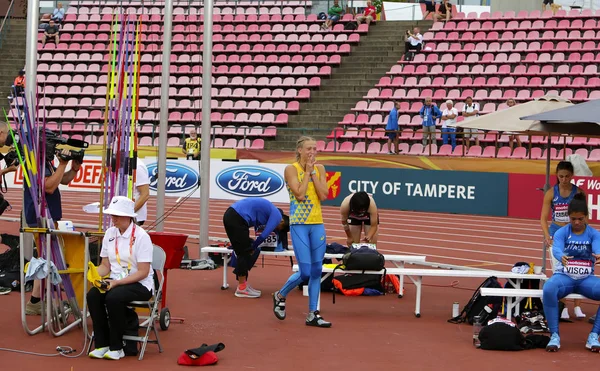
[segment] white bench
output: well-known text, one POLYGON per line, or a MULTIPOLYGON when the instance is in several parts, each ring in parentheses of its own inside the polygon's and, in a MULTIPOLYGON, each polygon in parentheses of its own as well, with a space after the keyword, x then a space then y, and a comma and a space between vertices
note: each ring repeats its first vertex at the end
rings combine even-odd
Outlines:
MULTIPOLYGON (((489 296, 506 297, 507 301, 506 308, 506 316, 510 321, 513 309, 516 307, 516 314, 519 315, 519 309, 518 305, 523 299, 531 297, 532 298, 543 298, 543 289, 516 289, 494 288, 481 288, 480 291, 482 296, 489 296), (515 299, 513 303, 513 298, 515 299)), ((588 299, 580 294, 571 294, 565 297, 571 299, 588 299)))
MULTIPOLYGON (((227 266, 229 255, 233 253, 232 249, 221 247, 203 247, 200 252, 211 253, 215 253, 223 255, 223 263, 224 267, 223 274, 223 284, 221 288, 223 291, 229 287, 227 277, 227 266)), ((425 256, 407 255, 390 255, 386 254, 384 256, 386 260, 392 263, 397 267, 403 268, 405 263, 423 263, 427 260, 425 256)), ((269 256, 294 257, 294 253, 292 249, 279 252, 265 251, 261 251, 261 255, 265 256, 269 256)), ((325 258, 330 259, 342 259, 343 254, 325 254, 325 258)), ((399 295, 402 296, 404 289, 404 277, 400 275, 400 291, 399 295)))
MULTIPOLYGON (((387 268, 387 274, 402 276, 408 276, 416 287, 416 293, 415 316, 420 317, 421 298, 422 292, 422 279, 424 276, 437 277, 453 277, 476 278, 487 278, 491 276, 509 280, 514 287, 519 288, 523 279, 537 279, 541 281, 548 280, 545 274, 519 274, 503 271, 479 270, 452 270, 430 269, 394 268, 387 268)), ((384 270, 378 271, 347 271, 339 269, 335 271, 340 273, 361 274, 383 274, 384 270)), ((333 273, 333 268, 323 267, 323 272, 330 274, 323 276, 322 281, 333 273)), ((298 265, 293 265, 293 271, 298 271, 298 265)))

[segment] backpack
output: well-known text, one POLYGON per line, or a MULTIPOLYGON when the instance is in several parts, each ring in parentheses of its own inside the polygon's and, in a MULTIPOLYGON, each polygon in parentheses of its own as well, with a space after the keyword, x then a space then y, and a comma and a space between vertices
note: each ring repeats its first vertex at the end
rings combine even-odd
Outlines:
POLYGON ((357 22, 351 21, 352 22, 347 22, 344 27, 344 30, 349 31, 353 31, 357 29, 358 27, 358 26, 357 22))
POLYGON ((484 281, 475 291, 472 297, 458 316, 448 320, 448 322, 458 324, 467 322, 472 325, 475 316, 481 316, 481 323, 486 323, 490 320, 496 318, 501 307, 502 301, 502 297, 484 296, 480 296, 480 288, 502 288, 496 277, 492 276, 484 281))
MULTIPOLYGON (((333 277, 337 269, 364 271, 363 274, 347 274, 341 277, 333 278, 333 285, 340 291, 345 294, 345 290, 359 290, 361 293, 355 292, 349 295, 363 295, 366 289, 367 293, 376 294, 368 289, 372 289, 385 294, 383 279, 386 275, 385 262, 385 257, 375 249, 366 246, 362 246, 358 248, 351 248, 350 251, 343 256, 342 263, 337 265, 334 269, 332 275, 333 277), (364 274, 366 270, 373 271, 384 271, 383 275, 364 274)), ((335 305, 335 289, 333 292, 333 302, 335 305)))
POLYGON ((525 338, 514 324, 509 321, 501 319, 496 319, 482 328, 479 334, 479 339, 481 343, 481 349, 486 350, 520 351, 525 349, 526 342, 525 338))

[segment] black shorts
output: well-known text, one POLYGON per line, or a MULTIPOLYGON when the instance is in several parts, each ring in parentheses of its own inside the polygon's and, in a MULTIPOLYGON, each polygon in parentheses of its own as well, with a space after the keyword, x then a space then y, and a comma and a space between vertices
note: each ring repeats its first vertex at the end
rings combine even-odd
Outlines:
POLYGON ((544 0, 543 3, 545 5, 550 5, 554 3, 554 1, 552 0, 544 0))
MULTIPOLYGON (((357 218, 350 216, 349 216, 347 220, 348 224, 351 225, 369 225, 370 227, 371 223, 370 216, 366 218, 357 218)), ((378 226, 380 223, 379 214, 378 216, 378 224, 377 222, 378 226)))
POLYGON ((434 1, 425 1, 425 8, 427 12, 435 12, 435 5, 434 1))

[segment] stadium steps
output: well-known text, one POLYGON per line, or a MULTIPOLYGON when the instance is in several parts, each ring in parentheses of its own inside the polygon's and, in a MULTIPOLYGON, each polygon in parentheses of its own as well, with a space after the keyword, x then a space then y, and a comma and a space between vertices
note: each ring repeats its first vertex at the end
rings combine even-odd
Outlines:
MULTIPOLYGON (((25 37, 26 33, 26 19, 10 19, 10 30, 3 42, 0 51, 1 56, 0 61, 0 114, 2 117, 1 108, 8 110, 9 108, 8 100, 6 99, 10 92, 10 88, 19 70, 25 65, 26 49, 25 37)), ((4 117, 1 118, 4 122, 4 117)))
POLYGON ((421 27, 421 33, 426 32, 433 24, 429 21, 390 22, 382 21, 371 27, 367 36, 361 36, 360 44, 353 47, 350 55, 343 57, 340 67, 333 70, 330 79, 323 80, 320 89, 312 92, 309 102, 301 104, 299 114, 290 116, 287 127, 293 130, 279 130, 276 140, 265 142, 265 148, 269 150, 292 150, 298 137, 302 134, 314 136, 317 140, 324 139, 343 117, 379 80, 401 57, 404 52, 405 31, 416 26, 421 27))

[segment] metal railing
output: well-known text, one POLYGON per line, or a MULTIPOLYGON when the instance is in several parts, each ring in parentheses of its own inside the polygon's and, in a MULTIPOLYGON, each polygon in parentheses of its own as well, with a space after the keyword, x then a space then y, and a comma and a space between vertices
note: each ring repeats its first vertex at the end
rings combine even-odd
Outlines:
POLYGON ((0 47, 1 49, 2 45, 4 39, 10 30, 10 20, 13 12, 15 0, 12 0, 10 4, 6 14, 3 19, 1 24, 0 25, 0 47))

